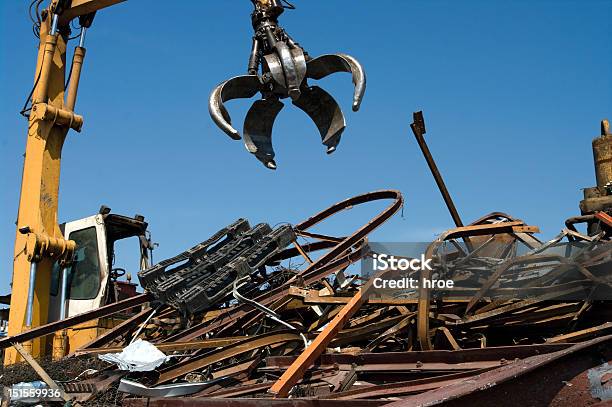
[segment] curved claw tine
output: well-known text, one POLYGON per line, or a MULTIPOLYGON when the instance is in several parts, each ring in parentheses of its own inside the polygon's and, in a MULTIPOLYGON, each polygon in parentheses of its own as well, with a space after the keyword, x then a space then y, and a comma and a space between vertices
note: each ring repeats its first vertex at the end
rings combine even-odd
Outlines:
POLYGON ((326 54, 310 60, 307 64, 307 77, 315 79, 320 79, 333 73, 338 72, 348 72, 352 74, 352 80, 355 86, 352 109, 358 112, 366 87, 366 77, 364 69, 358 61, 350 55, 344 54, 326 54))
POLYGON ((215 88, 211 94, 209 100, 209 112, 211 117, 218 127, 233 139, 238 140, 241 138, 239 132, 231 126, 231 119, 224 105, 225 101, 238 98, 252 98, 261 88, 261 83, 257 75, 246 75, 234 77, 222 83, 215 88))
POLYGON ((292 103, 306 113, 312 119, 319 130, 322 139, 322 143, 328 147, 327 153, 332 153, 336 148, 340 140, 341 135, 346 125, 344 116, 338 104, 329 93, 316 85, 311 87, 303 87, 300 98, 292 103))
POLYGON ((245 145, 248 151, 256 156, 267 168, 276 169, 276 164, 273 159, 275 155, 271 140, 272 128, 276 117, 280 111, 285 105, 277 99, 263 99, 255 101, 249 110, 246 116, 243 130, 245 145))

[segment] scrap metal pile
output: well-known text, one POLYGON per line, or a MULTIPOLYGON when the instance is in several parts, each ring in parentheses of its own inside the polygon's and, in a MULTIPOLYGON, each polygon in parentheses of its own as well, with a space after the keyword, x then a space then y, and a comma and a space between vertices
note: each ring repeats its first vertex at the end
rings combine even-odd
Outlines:
POLYGON ((567 228, 555 239, 544 244, 534 237, 537 228, 499 212, 488 215, 469 225, 445 232, 427 248, 426 256, 435 259, 432 273, 423 272, 418 278, 443 277, 458 280, 460 291, 425 289, 399 291, 389 297, 372 289, 371 281, 348 271, 349 266, 373 254, 366 237, 401 208, 404 200, 398 191, 384 190, 353 197, 337 204, 296 225, 283 225, 273 230, 267 223, 252 227, 242 218, 191 249, 141 272, 139 276, 148 293, 96 310, 81 318, 73 317, 33 330, 36 337, 81 321, 140 306, 134 316, 68 357, 119 353, 138 338, 152 343, 168 357, 155 371, 123 371, 111 365, 107 369, 79 379, 85 384, 67 383, 65 389, 81 389, 93 382, 105 385, 77 395, 81 400, 94 399, 96 392, 115 383, 124 394, 123 405, 164 405, 206 401, 206 405, 382 405, 394 402, 419 404, 472 393, 495 378, 497 383, 597 345, 610 344, 611 316, 600 294, 612 285, 612 222, 603 215, 596 223, 598 233, 588 236, 567 228), (349 236, 334 236, 310 230, 334 214, 377 200, 390 200, 388 207, 349 236), (562 238, 571 242, 560 255, 557 249, 562 238))
MULTIPOLYGON (((253 226, 241 218, 193 248, 138 273, 146 293, 0 340, 0 350, 13 345, 44 379, 40 369, 19 344, 91 320, 131 311, 131 317, 72 353, 67 358, 99 357, 110 362, 104 369, 83 374, 62 384, 64 400, 93 403, 111 400, 127 405, 286 406, 354 406, 454 404, 489 405, 492 399, 502 406, 523 403, 558 405, 587 405, 612 398, 607 379, 612 371, 612 316, 608 306, 612 287, 612 185, 600 182, 610 176, 605 171, 612 138, 607 129, 594 143, 598 187, 586 188, 580 216, 569 218, 559 236, 544 243, 534 236, 539 228, 497 211, 463 226, 422 137, 426 129, 418 111, 412 127, 458 227, 448 230, 426 246, 422 258, 431 259, 431 269, 407 270, 369 270, 367 266, 385 245, 369 241, 367 236, 404 207, 401 192, 393 190, 375 191, 344 200, 295 225, 283 224, 274 228, 264 223, 253 226), (319 231, 327 219, 359 205, 387 200, 388 206, 349 235, 338 236, 319 231), (413 278, 421 283, 415 288, 385 290, 375 285, 376 279, 413 278), (423 283, 427 280, 454 281, 453 287, 433 288, 423 283), (574 225, 586 223, 586 233, 580 233, 574 225), (121 396, 102 396, 111 388, 121 396), (520 390, 528 384, 530 392, 520 390)), ((406 261, 417 257, 395 253, 406 261)))

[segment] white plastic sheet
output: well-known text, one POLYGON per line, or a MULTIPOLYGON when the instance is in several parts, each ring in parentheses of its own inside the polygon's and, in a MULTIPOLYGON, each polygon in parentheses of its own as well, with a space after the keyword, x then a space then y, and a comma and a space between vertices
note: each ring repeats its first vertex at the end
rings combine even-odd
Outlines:
POLYGON ((126 347, 119 353, 111 353, 99 355, 99 359, 111 363, 116 363, 120 370, 137 371, 151 371, 166 361, 168 357, 151 343, 144 340, 138 339, 126 347))

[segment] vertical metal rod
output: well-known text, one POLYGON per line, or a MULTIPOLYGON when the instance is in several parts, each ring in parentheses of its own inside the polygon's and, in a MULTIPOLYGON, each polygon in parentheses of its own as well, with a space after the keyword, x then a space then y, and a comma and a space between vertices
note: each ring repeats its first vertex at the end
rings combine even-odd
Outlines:
POLYGON ((296 239, 293 243, 298 251, 304 258, 309 264, 313 264, 313 260, 309 257, 307 253, 299 243, 298 243, 296 239))
POLYGON ((441 194, 454 222, 457 227, 463 227, 464 225, 457 210, 445 184, 426 142, 423 135, 426 133, 425 129, 423 116, 421 111, 413 113, 414 123, 411 124, 411 128, 415 136, 421 150, 424 156, 441 194))
POLYGON ((248 73, 252 75, 256 75, 259 67, 260 55, 260 43, 256 36, 254 36, 252 42, 252 46, 248 64, 248 73))
POLYGON ((28 294, 26 314, 26 326, 29 328, 32 324, 33 304, 34 300, 35 284, 37 268, 37 263, 34 261, 32 261, 30 267, 28 294))
POLYGON ((62 270, 61 283, 60 307, 59 321, 66 318, 66 303, 67 299, 68 281, 69 268, 65 266, 62 270))
POLYGON ((54 36, 57 32, 57 28, 59 15, 57 14, 53 14, 52 21, 51 29, 50 31, 50 35, 54 36))
POLYGON ((84 47, 86 32, 87 27, 81 27, 80 37, 79 42, 79 47, 83 48, 84 47))
POLYGON ((161 306, 161 305, 157 307, 156 307, 146 319, 146 320, 142 322, 138 329, 132 338, 129 344, 132 344, 138 337, 143 328, 147 325, 151 318, 154 316, 161 306))

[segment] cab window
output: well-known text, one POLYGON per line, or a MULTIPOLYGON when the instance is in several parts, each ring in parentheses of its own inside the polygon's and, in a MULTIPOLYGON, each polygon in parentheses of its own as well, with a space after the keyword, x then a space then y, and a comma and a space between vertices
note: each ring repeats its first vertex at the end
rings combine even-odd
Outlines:
POLYGON ((71 268, 70 285, 70 299, 79 300, 94 299, 97 295, 99 291, 101 283, 100 268, 98 252, 98 244, 95 226, 69 233, 69 239, 75 241, 76 245, 75 259, 71 268))

